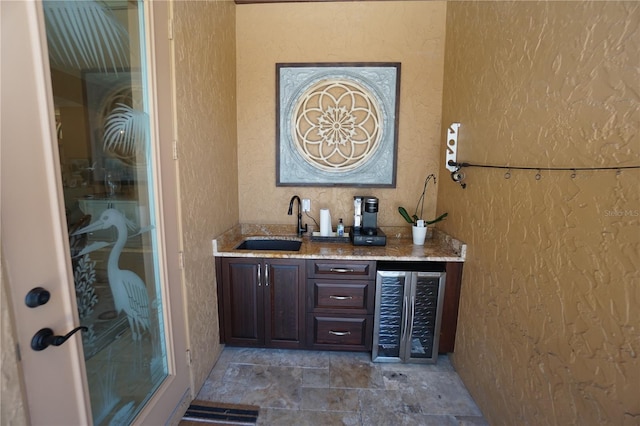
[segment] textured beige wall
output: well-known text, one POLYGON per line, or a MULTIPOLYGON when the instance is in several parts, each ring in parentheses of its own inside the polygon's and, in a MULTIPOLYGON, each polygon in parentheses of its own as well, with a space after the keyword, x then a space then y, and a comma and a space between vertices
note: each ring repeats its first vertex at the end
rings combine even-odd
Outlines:
POLYGON ((211 242, 214 237, 238 222, 238 195, 236 142, 235 49, 235 4, 231 1, 177 1, 174 6, 175 57, 177 116, 177 138, 179 142, 179 164, 180 196, 184 253, 184 273, 190 346, 192 358, 192 383, 196 393, 216 360, 220 350, 215 274, 211 242))
MULTIPOLYGON (((343 217, 346 224, 351 224, 353 195, 373 194, 381 199, 379 225, 399 225, 404 223, 396 210, 398 205, 415 206, 427 173, 437 172, 440 162, 440 134, 446 3, 437 1, 423 2, 396 1, 392 2, 354 2, 298 3, 241 5, 237 7, 237 53, 238 136, 240 223, 295 223, 295 219, 286 215, 289 200, 293 193, 312 200, 311 215, 318 219, 320 207, 330 207, 335 227, 339 217, 343 217), (275 165, 276 159, 275 122, 275 63, 280 62, 402 62, 401 81, 397 189, 312 188, 276 187, 275 165)), ((430 187, 425 210, 431 216, 435 213, 436 187, 430 187)))
MULTIPOLYGON (((467 189, 443 179, 439 188, 438 209, 450 211, 450 219, 441 227, 469 244, 464 274, 454 365, 491 424, 637 425, 640 418, 638 387, 640 380, 640 227, 640 171, 606 172, 580 172, 572 179, 569 172, 542 172, 542 180, 535 181, 535 171, 512 171, 510 180, 503 178, 505 170, 467 169, 467 189)), ((637 165, 640 161, 639 43, 640 2, 449 2, 448 6, 443 115, 443 128, 456 121, 462 122, 458 159, 469 162, 531 166, 600 166, 637 165)))

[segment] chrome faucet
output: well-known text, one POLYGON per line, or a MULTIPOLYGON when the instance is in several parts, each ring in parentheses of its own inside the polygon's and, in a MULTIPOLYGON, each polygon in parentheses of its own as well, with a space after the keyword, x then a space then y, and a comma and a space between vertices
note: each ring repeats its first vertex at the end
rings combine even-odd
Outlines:
POLYGON ((301 237, 303 233, 308 231, 308 227, 306 223, 303 228, 302 224, 301 203, 299 196, 295 195, 291 198, 287 215, 292 215, 293 205, 294 201, 297 199, 298 203, 297 218, 297 237, 301 237))

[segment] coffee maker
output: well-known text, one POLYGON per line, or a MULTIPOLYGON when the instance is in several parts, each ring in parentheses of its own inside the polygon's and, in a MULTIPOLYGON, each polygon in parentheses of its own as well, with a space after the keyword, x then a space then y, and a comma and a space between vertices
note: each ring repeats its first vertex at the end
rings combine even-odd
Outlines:
POLYGON ((370 196, 354 196, 354 220, 351 234, 351 238, 353 245, 365 245, 382 246, 386 245, 386 235, 377 227, 377 217, 379 205, 378 198, 370 196))

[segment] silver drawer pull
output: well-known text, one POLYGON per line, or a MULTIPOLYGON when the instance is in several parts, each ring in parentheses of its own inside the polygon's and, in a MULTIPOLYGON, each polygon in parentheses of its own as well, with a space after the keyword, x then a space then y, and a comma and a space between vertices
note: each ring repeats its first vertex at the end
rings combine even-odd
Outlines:
POLYGON ((331 330, 330 329, 329 334, 332 334, 336 336, 346 336, 351 334, 351 332, 347 331, 335 331, 331 330))
POLYGON ((329 298, 331 299, 342 300, 346 300, 353 299, 353 297, 351 296, 342 296, 330 295, 329 298))
POLYGON ((340 268, 332 268, 331 267, 330 272, 345 273, 351 273, 356 272, 352 269, 340 268))

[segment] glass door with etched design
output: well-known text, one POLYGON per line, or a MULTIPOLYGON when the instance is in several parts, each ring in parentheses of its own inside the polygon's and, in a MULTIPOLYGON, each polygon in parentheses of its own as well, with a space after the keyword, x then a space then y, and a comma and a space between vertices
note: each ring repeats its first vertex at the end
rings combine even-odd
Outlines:
POLYGON ((69 259, 73 271, 78 314, 80 323, 93 420, 94 424, 129 424, 168 375, 161 284, 161 260, 158 256, 158 228, 156 224, 156 199, 154 195, 154 165, 150 131, 151 114, 145 39, 145 23, 142 2, 120 0, 116 1, 43 1, 56 120, 57 140, 70 248, 69 259))

